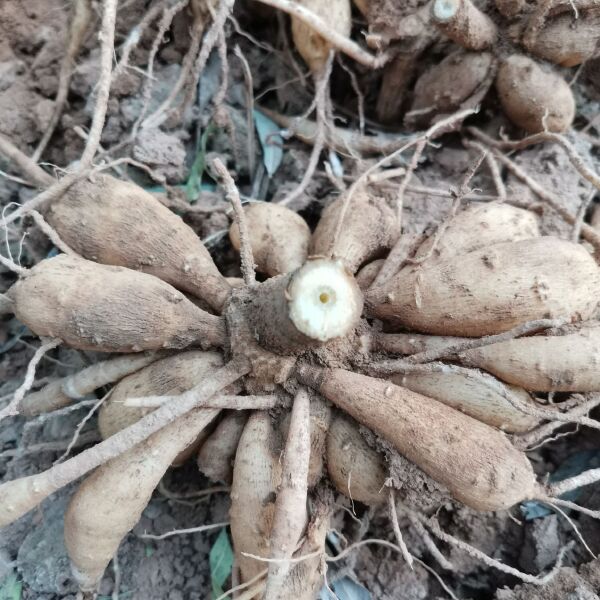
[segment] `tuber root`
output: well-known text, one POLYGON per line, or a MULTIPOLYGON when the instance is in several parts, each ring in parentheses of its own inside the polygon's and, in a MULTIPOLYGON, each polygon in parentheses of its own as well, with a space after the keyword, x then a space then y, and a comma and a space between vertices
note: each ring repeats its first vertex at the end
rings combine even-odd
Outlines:
MULTIPOLYGON (((114 388, 109 398, 101 407, 98 417, 98 426, 103 439, 107 439, 119 431, 138 421, 154 409, 130 407, 125 405, 126 399, 152 396, 177 395, 187 391, 202 382, 204 378, 223 365, 223 360, 220 354, 216 352, 188 351, 159 360, 121 380, 114 388)), ((187 448, 184 454, 177 456, 174 465, 183 464, 193 453, 203 440, 199 438, 196 443, 187 448)), ((202 434, 207 436, 210 432, 205 429, 202 434)))
POLYGON ((355 273, 363 263, 379 257, 384 251, 389 250, 396 241, 400 233, 400 229, 396 213, 387 203, 384 198, 373 196, 363 187, 354 191, 351 198, 340 197, 325 208, 312 238, 310 252, 314 256, 330 256, 342 260, 351 272, 355 273), (343 214, 343 220, 340 227, 339 222, 343 214), (339 230, 337 240, 335 234, 339 230), (345 208, 347 201, 349 205, 345 208))
POLYGON ((400 453, 449 490, 455 499, 477 510, 501 510, 525 500, 534 498, 540 491, 532 467, 524 454, 513 447, 503 433, 437 401, 385 381, 339 369, 326 369, 301 365, 296 369, 299 380, 317 390, 340 408, 390 442, 400 453))
POLYGON ((206 313, 191 302, 181 293, 163 281, 151 275, 120 267, 106 266, 67 255, 59 255, 39 263, 11 288, 11 296, 15 303, 15 316, 38 335, 59 338, 74 348, 110 352, 135 352, 165 348, 183 348, 194 343, 201 345, 224 345, 226 340, 224 326, 220 318, 206 313))
POLYGON ((541 335, 519 338, 464 351, 459 355, 462 362, 487 370, 503 380, 533 391, 547 392, 556 391, 590 392, 600 390, 600 372, 597 365, 597 358, 600 354, 600 324, 594 323, 575 332, 563 335, 541 335))
POLYGON ((270 536, 273 520, 276 492, 281 479, 281 466, 279 460, 281 449, 281 440, 275 430, 270 415, 265 411, 256 411, 250 416, 240 439, 235 459, 231 492, 231 507, 230 511, 231 531, 237 561, 239 565, 243 581, 248 581, 259 575, 265 569, 265 564, 242 553, 246 553, 264 557, 270 556, 270 536))
POLYGON ((72 498, 65 515, 65 542, 75 578, 83 591, 94 590, 99 582, 108 564, 116 552, 123 538, 137 523, 155 488, 169 466, 178 455, 194 442, 203 429, 215 418, 219 411, 215 409, 196 409, 167 426, 127 452, 103 465, 82 483, 72 498))
POLYGON ((51 204, 46 216, 47 220, 69 246, 85 258, 104 264, 127 267, 154 275, 177 288, 195 295, 206 301, 217 311, 221 310, 230 290, 229 285, 219 272, 207 250, 192 229, 170 210, 139 186, 104 175, 96 175, 93 182, 83 179, 72 186, 64 196, 51 204))
MULTIPOLYGON (((304 219, 295 212, 283 206, 266 202, 256 202, 246 206, 244 212, 248 227, 253 256, 258 270, 270 276, 285 274, 300 268, 306 261, 310 239, 310 230, 304 219)), ((232 244, 239 253, 240 247, 239 228, 235 222, 230 226, 229 235, 232 244)))
POLYGON ((202 444, 197 457, 198 468, 203 474, 213 481, 231 484, 233 475, 233 463, 238 445, 244 428, 248 419, 248 411, 231 411, 226 413, 215 429, 202 444))
POLYGON ((331 422, 327 438, 327 465, 329 477, 338 491, 354 501, 358 501, 370 506, 378 506, 386 501, 386 495, 383 490, 387 476, 387 471, 384 458, 381 454, 369 446, 359 430, 359 426, 354 420, 338 411, 331 422))
POLYGON ((537 133, 546 130, 553 132, 563 132, 569 130, 575 115, 575 102, 572 91, 564 79, 557 74, 546 69, 530 58, 520 55, 513 55, 501 62, 495 83, 499 98, 505 113, 513 123, 531 133, 537 133))
POLYGON ((498 35, 496 26, 492 20, 469 0, 434 0, 431 5, 433 21, 441 31, 453 41, 464 48, 471 50, 484 50, 494 45, 498 35))
POLYGON ((512 386, 507 386, 498 381, 494 382, 494 386, 486 385, 482 375, 475 371, 448 367, 441 367, 440 371, 428 372, 411 372, 391 377, 393 382, 425 396, 431 397, 468 415, 482 422, 507 432, 520 433, 528 431, 539 424, 539 419, 524 413, 514 406, 526 403, 537 408, 536 403, 524 389, 512 386), (515 396, 514 402, 509 402, 506 396, 515 396))
POLYGON ((600 280, 598 268, 592 257, 582 246, 552 237, 541 238, 498 244, 433 264, 404 269, 389 282, 377 288, 371 288, 366 295, 367 302, 375 316, 415 330, 440 335, 475 337, 500 333, 523 323, 543 318, 563 318, 575 321, 589 319, 598 302, 600 280))

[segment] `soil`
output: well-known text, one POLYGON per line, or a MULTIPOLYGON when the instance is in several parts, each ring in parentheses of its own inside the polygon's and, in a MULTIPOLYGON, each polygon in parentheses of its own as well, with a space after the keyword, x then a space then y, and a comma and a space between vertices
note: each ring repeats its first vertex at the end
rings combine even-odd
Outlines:
MULTIPOLYGON (((206 144, 205 164, 216 155, 227 161, 244 194, 258 199, 279 200, 296 187, 306 169, 311 148, 292 138, 283 141, 283 161, 272 178, 266 175, 259 149, 253 157, 248 155, 247 92, 241 61, 232 53, 237 43, 250 65, 256 106, 264 105, 293 116, 309 108, 314 88, 299 56, 289 49, 289 27, 263 6, 241 1, 227 26, 229 81, 225 101, 226 123, 215 122, 211 100, 219 88, 223 68, 215 52, 198 81, 198 101, 175 123, 143 130, 131 147, 104 160, 129 156, 153 171, 121 165, 116 172, 152 190, 182 216, 206 243, 224 274, 240 276, 236 258, 225 235, 229 222, 223 199, 205 173, 201 193, 190 201, 183 191, 199 148, 206 144), (174 187, 168 197, 155 187, 165 182, 174 187)), ((175 536, 155 541, 139 537, 228 520, 228 495, 218 491, 196 500, 180 500, 176 496, 211 487, 192 462, 169 472, 132 533, 122 543, 115 566, 108 569, 100 587, 100 597, 134 600, 190 600, 210 597, 211 580, 208 553, 219 531, 175 536)), ((68 3, 57 0, 9 0, 0 3, 0 132, 30 156, 50 120, 69 19, 68 3)), ((387 449, 393 478, 410 478, 414 497, 428 490, 443 529, 508 564, 534 574, 551 567, 563 546, 576 537, 564 517, 551 513, 526 521, 518 506, 510 512, 480 514, 445 500, 442 491, 407 473, 406 461, 387 449)), ((4 599, 2 584, 13 573, 23 585, 19 598, 41 600, 76 599, 77 589, 71 577, 62 535, 63 513, 73 486, 49 498, 41 507, 0 532, 0 598, 4 599)), ((445 586, 462 600, 590 600, 600 598, 600 566, 578 542, 566 555, 566 565, 547 587, 524 585, 453 548, 440 546, 455 568, 449 573, 439 567, 414 530, 402 524, 410 551, 440 574, 445 586)), ((89 405, 36 419, 9 418, 0 425, 0 482, 46 470, 64 452, 89 405)), ((367 545, 328 571, 329 584, 346 575, 365 585, 374 599, 424 600, 450 597, 437 578, 418 563, 413 570, 388 548, 367 545)), ((67 106, 42 161, 58 171, 79 159, 85 142, 76 130, 90 126, 99 58, 97 34, 102 2, 92 2, 92 20, 76 64, 67 106)), ((148 53, 156 33, 156 22, 145 31, 127 70, 114 81, 101 145, 108 149, 126 138, 144 106, 143 89, 148 53)), ((577 174, 563 150, 547 144, 517 153, 514 159, 574 213, 590 196, 590 185, 577 174)), ((476 151, 466 149, 456 133, 429 147, 412 183, 447 190, 456 188, 476 158, 476 151)), ((0 317, 0 402, 7 400, 22 381, 37 344, 36 337, 12 317, 0 317)), ((189 45, 189 14, 182 10, 160 45, 155 65, 148 115, 168 96, 180 72, 182 59, 189 45)), ((599 151, 581 131, 600 110, 600 58, 582 69, 574 85, 579 114, 569 138, 594 169, 600 168, 599 151)), ((568 458, 584 451, 600 451, 596 433, 577 431, 529 454, 538 474, 552 473, 568 458)), ((453 199, 407 192, 404 205, 403 231, 429 232, 449 215, 453 199)), ((6 230, 2 248, 28 267, 55 250, 29 219, 6 230)), ((387 514, 357 506, 355 515, 343 514, 337 527, 350 539, 377 538, 394 541, 387 514)), ((102 355, 60 347, 43 358, 36 375, 36 387, 97 361, 102 355)), ((294 206, 313 227, 323 207, 339 193, 321 167, 294 206)), ((540 204, 527 186, 506 174, 509 196, 539 213, 544 234, 570 237, 573 228, 540 204)), ((332 74, 332 96, 340 124, 356 127, 357 99, 346 71, 337 63, 332 74)), ((7 211, 35 195, 33 187, 6 174, 20 175, 0 159, 0 203, 7 211)), ((121 1, 116 38, 119 47, 153 2, 121 1)), ((507 123, 492 93, 472 122, 495 135, 501 125, 510 134, 519 134, 507 123)), ((374 109, 380 77, 353 65, 366 105, 367 127, 378 129, 374 109)), ((600 522, 571 512, 593 554, 600 553, 600 522)), ((339 155, 331 159, 351 179, 370 163, 339 155)), ((482 168, 470 184, 480 194, 495 194, 492 178, 482 168)), ((84 426, 75 453, 98 439, 95 418, 84 426)), ((600 492, 587 489, 577 502, 600 509, 600 492)), ((6 291, 15 279, 12 273, 0 269, 0 292, 6 291)), ((380 128, 409 135, 397 122, 380 128)), ((394 194, 394 184, 381 188, 381 194, 394 194)), ((398 13, 387 0, 378 4, 398 13)), ((364 25, 356 13, 356 31, 364 25)), ((423 5, 415 0, 408 7, 423 5)))

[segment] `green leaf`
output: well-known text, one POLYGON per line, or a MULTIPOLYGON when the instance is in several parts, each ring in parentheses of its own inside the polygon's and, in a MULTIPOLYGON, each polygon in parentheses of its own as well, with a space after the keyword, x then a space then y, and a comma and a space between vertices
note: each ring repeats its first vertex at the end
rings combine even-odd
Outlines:
POLYGON ((263 163, 270 178, 276 172, 283 158, 283 140, 280 135, 281 128, 269 118, 259 111, 255 109, 253 112, 256 128, 261 144, 263 152, 263 163))
POLYGON ((233 552, 226 529, 223 528, 213 544, 209 554, 209 561, 211 573, 213 599, 223 594, 224 592, 222 587, 231 574, 234 560, 233 552))
POLYGON ((206 150, 208 137, 213 133, 215 128, 213 124, 211 124, 203 131, 200 141, 200 147, 193 162, 185 188, 187 197, 190 202, 193 202, 198 199, 199 192, 202 188, 202 178, 206 165, 206 150))
POLYGON ((0 600, 21 600, 22 590, 22 584, 15 573, 8 573, 0 582, 0 600))

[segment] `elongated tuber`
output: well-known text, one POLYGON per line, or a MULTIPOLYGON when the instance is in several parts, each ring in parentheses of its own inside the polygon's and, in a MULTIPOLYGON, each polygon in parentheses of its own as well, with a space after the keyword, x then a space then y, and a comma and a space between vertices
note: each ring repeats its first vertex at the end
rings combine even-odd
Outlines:
POLYGON ((452 218, 439 236, 434 235, 425 240, 416 251, 415 255, 417 259, 428 256, 427 264, 488 247, 494 244, 505 242, 512 242, 540 237, 539 227, 536 217, 532 212, 503 203, 492 202, 481 204, 472 204, 452 218))
POLYGON ((333 202, 325 208, 312 238, 310 252, 313 256, 330 256, 342 260, 351 272, 355 273, 362 264, 378 257, 392 247, 399 235, 400 228, 395 212, 387 203, 385 199, 371 194, 363 187, 355 190, 349 202, 339 233, 339 237, 334 239, 346 200, 343 196, 333 202))
POLYGON ((510 120, 530 133, 536 133, 547 130, 554 132, 563 132, 569 129, 575 116, 575 102, 572 91, 564 79, 557 74, 541 66, 535 61, 523 55, 513 55, 503 60, 499 68, 495 84, 503 109, 510 120))
POLYGON ((386 494, 383 490, 387 476, 387 471, 383 456, 378 452, 369 446, 359 430, 359 426, 354 420, 338 411, 332 420, 327 437, 327 466, 330 479, 338 491, 353 500, 358 501, 370 506, 377 506, 386 501, 386 494))
POLYGON ((107 175, 96 175, 93 182, 83 179, 72 186, 64 196, 51 204, 46 216, 48 221, 66 243, 82 256, 100 263, 126 267, 155 275, 177 288, 198 296, 208 302, 215 310, 220 311, 231 288, 219 272, 207 250, 192 229, 177 216, 142 188, 132 183, 119 180, 107 175))
POLYGON ((594 260, 582 246, 552 237, 541 238, 498 244, 433 264, 404 269, 385 285, 370 289, 365 297, 375 316, 418 331, 437 334, 476 337, 504 332, 524 322, 545 318, 563 318, 575 321, 589 319, 597 305, 600 288, 600 273, 594 260))
POLYGON ((182 348, 195 343, 201 345, 224 345, 225 331, 221 319, 205 312, 186 299, 182 293, 154 276, 119 267, 107 266, 66 255, 60 255, 41 262, 11 288, 11 295, 15 303, 15 316, 38 335, 59 338, 74 348, 111 352, 135 352, 165 348, 182 348))
POLYGON ((597 358, 600 354, 600 326, 595 322, 592 327, 584 327, 579 331, 563 335, 540 335, 520 338, 465 351, 459 354, 462 362, 487 370, 503 380, 533 391, 572 391, 585 392, 598 391, 600 387, 600 373, 597 363, 597 358))
POLYGON ((431 6, 433 21, 441 31, 453 41, 463 47, 470 50, 483 50, 494 45, 497 38, 497 27, 489 17, 475 6, 471 0, 434 0, 431 6))
POLYGON ((196 439, 200 433, 220 411, 213 409, 196 409, 167 426, 127 452, 100 467, 82 483, 71 500, 65 516, 65 541, 75 579, 84 591, 94 590, 125 535, 135 526, 148 502, 153 491, 174 458, 196 439))
POLYGON ((525 455, 513 447, 503 433, 437 401, 385 381, 339 369, 323 369, 303 365, 298 368, 298 378, 316 389, 340 408, 386 439, 402 454, 450 491, 454 498, 477 510, 499 510, 538 495, 539 490, 533 470, 525 455))
POLYGON ((250 416, 240 440, 235 459, 231 492, 231 504, 230 515, 233 544, 243 581, 248 581, 261 573, 266 564, 241 553, 248 553, 267 558, 270 554, 270 535, 272 526, 276 491, 281 479, 281 466, 279 460, 281 441, 273 426, 271 418, 266 411, 256 411, 250 416))
MULTIPOLYGON (((270 276, 284 274, 295 270, 302 266, 307 258, 310 239, 310 230, 304 219, 295 212, 283 206, 266 202, 256 202, 246 206, 244 211, 248 226, 253 256, 258 270, 270 276)), ((229 234, 232 244, 236 250, 240 250, 239 228, 235 222, 230 227, 229 234)))
MULTIPOLYGON (((202 382, 204 378, 223 365, 222 356, 216 352, 207 352, 194 350, 161 359, 121 380, 114 388, 108 400, 101 407, 98 418, 98 424, 102 438, 106 439, 137 421, 153 410, 152 408, 138 408, 126 406, 123 402, 130 398, 139 398, 147 396, 177 395, 187 391, 202 382)), ((182 464, 203 440, 197 440, 197 443, 190 446, 186 453, 177 457, 174 464, 182 464)), ((205 428, 205 435, 211 433, 205 428)))
POLYGON ((506 396, 515 396, 515 403, 525 403, 535 407, 536 403, 524 389, 512 386, 504 385, 496 380, 493 386, 485 384, 485 378, 478 373, 467 369, 442 368, 437 372, 410 372, 390 378, 393 382, 425 396, 435 399, 489 425, 496 427, 504 431, 519 433, 528 431, 539 424, 539 419, 526 414, 516 408, 514 404, 508 401, 506 396), (498 388, 502 389, 504 393, 499 393, 498 388))
POLYGON ((231 483, 233 474, 233 463, 238 445, 244 428, 248 419, 248 411, 228 411, 211 434, 202 444, 198 453, 197 462, 199 470, 210 479, 217 482, 231 483))
POLYGON ((119 380, 128 375, 152 363, 160 357, 160 353, 147 353, 145 354, 135 354, 112 358, 92 365, 75 374, 59 379, 48 384, 41 389, 25 396, 20 406, 20 412, 25 415, 32 416, 59 409, 85 397, 99 388, 119 380))

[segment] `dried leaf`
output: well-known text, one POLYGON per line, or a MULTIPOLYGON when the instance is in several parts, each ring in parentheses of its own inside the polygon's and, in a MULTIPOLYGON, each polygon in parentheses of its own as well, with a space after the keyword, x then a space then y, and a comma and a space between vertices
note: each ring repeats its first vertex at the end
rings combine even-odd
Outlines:
POLYGON ((259 111, 254 109, 253 113, 256 129, 260 140, 263 152, 263 162, 269 177, 272 177, 278 168, 283 158, 283 140, 280 135, 280 127, 269 118, 259 111))

